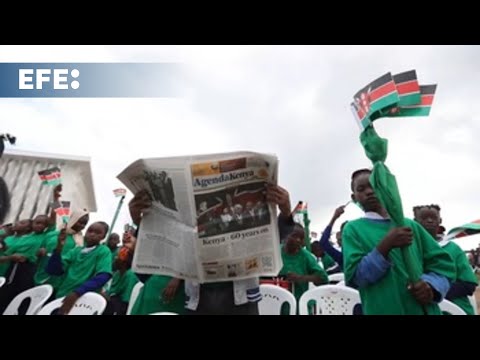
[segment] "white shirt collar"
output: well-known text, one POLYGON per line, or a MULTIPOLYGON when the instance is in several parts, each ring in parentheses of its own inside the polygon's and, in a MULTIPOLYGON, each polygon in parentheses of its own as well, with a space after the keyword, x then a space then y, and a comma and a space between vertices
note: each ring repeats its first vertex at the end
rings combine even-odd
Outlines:
POLYGON ((365 216, 364 217, 368 219, 377 220, 388 220, 391 218, 389 217, 384 217, 377 213, 372 211, 368 211, 370 212, 365 212, 365 216))

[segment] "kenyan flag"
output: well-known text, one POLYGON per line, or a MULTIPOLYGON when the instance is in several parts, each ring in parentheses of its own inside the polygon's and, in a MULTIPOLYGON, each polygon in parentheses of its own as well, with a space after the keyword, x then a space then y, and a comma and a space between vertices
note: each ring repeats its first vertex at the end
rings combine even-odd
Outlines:
POLYGON ((308 210, 308 204, 303 202, 304 201, 299 201, 298 203, 292 212, 292 214, 303 214, 307 212, 308 210))
POLYGON ((393 77, 399 97, 399 101, 398 106, 402 107, 403 106, 418 105, 421 101, 420 88, 415 70, 409 71, 394 75, 393 77))
POLYGON ((69 220, 71 213, 71 202, 69 201, 62 201, 54 204, 54 210, 58 216, 62 218, 63 223, 67 224, 69 220))
POLYGON ((448 240, 456 239, 467 236, 478 234, 480 233, 480 220, 476 220, 461 226, 452 229, 448 232, 447 237, 448 240))
POLYGON ((372 114, 378 111, 389 107, 399 102, 399 95, 393 78, 391 73, 387 73, 372 82, 363 88, 354 95, 354 103, 357 109, 364 113, 366 117, 371 117, 372 114))
POLYGON ((359 126, 361 131, 362 131, 366 128, 371 124, 371 120, 370 119, 366 114, 363 108, 357 105, 357 104, 353 102, 350 104, 352 112, 359 126))
POLYGON ((59 168, 57 167, 56 167, 48 169, 37 172, 43 184, 55 186, 61 183, 61 172, 59 168))
POLYGON ((383 113, 382 116, 389 117, 399 117, 422 116, 428 116, 430 112, 436 90, 437 84, 433 85, 426 85, 420 86, 421 102, 416 105, 410 105, 406 106, 394 107, 388 110, 388 112, 383 113))

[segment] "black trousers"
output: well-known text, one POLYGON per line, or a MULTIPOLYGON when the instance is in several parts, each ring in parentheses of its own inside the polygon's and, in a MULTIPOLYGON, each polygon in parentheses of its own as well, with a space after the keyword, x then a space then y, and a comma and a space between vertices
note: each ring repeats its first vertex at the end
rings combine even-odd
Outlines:
POLYGON ((225 283, 205 284, 200 286, 200 294, 198 307, 195 311, 191 310, 187 310, 187 315, 259 315, 258 304, 250 302, 240 305, 235 305, 234 300, 233 282, 226 282, 225 283))
MULTIPOLYGON (((4 314, 3 313, 10 303, 18 294, 35 286, 34 277, 36 270, 36 265, 28 261, 23 263, 12 263, 9 267, 5 277, 7 281, 0 289, 0 314, 4 314)), ((30 299, 26 299, 21 305, 19 309, 19 315, 24 315, 29 307, 30 299)))

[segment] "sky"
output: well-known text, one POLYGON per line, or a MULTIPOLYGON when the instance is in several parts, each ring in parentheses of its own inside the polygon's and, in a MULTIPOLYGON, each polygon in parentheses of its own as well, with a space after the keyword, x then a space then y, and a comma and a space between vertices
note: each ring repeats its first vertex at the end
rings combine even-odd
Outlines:
MULTIPOLYGON (((387 72, 398 73, 416 68, 420 84, 439 84, 430 117, 380 119, 374 123, 378 133, 389 140, 387 165, 397 178, 406 216, 412 217, 412 206, 422 204, 440 204, 444 225, 447 229, 478 219, 480 167, 476 166, 480 147, 473 134, 480 133, 480 107, 476 106, 480 76, 480 46, 474 46, 206 46, 0 46, 0 62, 182 62, 194 79, 181 98, 131 99, 0 99, 1 131, 17 135, 17 150, 90 156, 98 211, 90 218, 111 222, 117 203, 111 190, 123 186, 115 177, 132 162, 140 158, 203 154, 243 150, 274 153, 279 157, 279 183, 290 192, 293 207, 299 199, 308 202, 312 230, 320 233, 328 223, 335 209, 350 200, 350 175, 354 170, 371 166, 360 145, 358 128, 349 107, 353 94, 369 82, 387 72)), ((350 204, 335 229, 344 221, 361 216, 361 210, 350 204)), ((457 242, 465 249, 476 247, 480 242, 478 235, 457 242)), ((115 231, 119 231, 128 218, 127 205, 122 208, 115 231)))

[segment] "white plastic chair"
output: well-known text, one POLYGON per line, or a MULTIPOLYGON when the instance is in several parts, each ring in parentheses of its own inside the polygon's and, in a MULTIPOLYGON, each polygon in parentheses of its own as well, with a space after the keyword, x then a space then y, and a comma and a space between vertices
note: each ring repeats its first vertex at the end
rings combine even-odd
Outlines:
POLYGON ((341 286, 345 286, 345 281, 341 280, 343 281, 341 281, 334 285, 341 286))
POLYGON ((445 299, 443 301, 439 303, 440 310, 447 313, 451 315, 467 315, 464 310, 452 302, 445 299))
POLYGON ((316 311, 315 315, 353 315, 353 310, 356 305, 361 303, 359 292, 355 289, 339 285, 323 285, 307 291, 303 294, 299 301, 299 315, 309 315, 308 304, 312 300, 316 302, 316 311))
MULTIPOLYGON (((78 299, 75 303, 68 315, 102 315, 107 305, 107 301, 104 297, 97 293, 91 292, 87 292, 78 299)), ((39 311, 37 315, 52 315, 53 312, 61 307, 64 298, 60 298, 51 302, 46 305, 39 311)))
POLYGON ((158 312, 149 314, 150 315, 179 315, 179 314, 172 312, 158 312))
POLYGON ((289 305, 290 311, 289 315, 295 315, 297 308, 297 302, 293 294, 287 290, 279 286, 274 285, 270 284, 260 284, 260 291, 262 295, 262 299, 259 303, 259 315, 281 315, 281 308, 286 301, 289 305))
POLYGON ((30 303, 25 315, 36 315, 48 299, 49 299, 53 292, 53 288, 51 285, 45 284, 24 291, 16 296, 10 303, 4 311, 3 315, 18 315, 19 308, 23 301, 30 298, 30 303))
POLYGON ((470 295, 472 296, 468 296, 468 298, 474 310, 474 315, 478 315, 477 301, 476 300, 475 295, 470 295))
POLYGON ((129 301, 129 305, 128 306, 126 315, 131 315, 131 312, 136 301, 140 292, 144 285, 143 283, 139 281, 133 288, 131 294, 129 301))
POLYGON ((343 281, 344 281, 344 273, 336 273, 328 276, 328 279, 330 283, 337 283, 343 281))
POLYGON ((6 278, 4 277, 0 277, 0 287, 1 287, 5 284, 6 280, 6 278))

